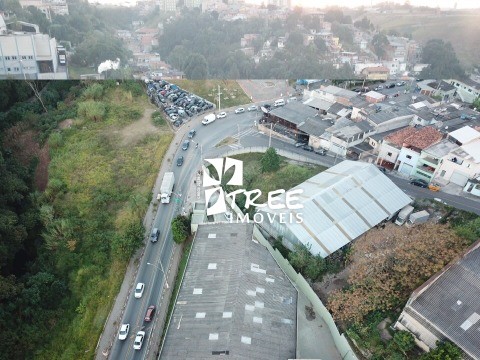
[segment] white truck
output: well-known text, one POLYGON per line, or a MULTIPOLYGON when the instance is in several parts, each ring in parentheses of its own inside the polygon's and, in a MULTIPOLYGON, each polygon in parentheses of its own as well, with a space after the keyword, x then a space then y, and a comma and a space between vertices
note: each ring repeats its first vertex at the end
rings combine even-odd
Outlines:
POLYGON ((411 214, 408 220, 407 225, 414 225, 426 223, 428 221, 430 214, 425 210, 421 211, 419 211, 411 214))
POLYGON ((404 224, 407 220, 414 210, 414 207, 410 205, 406 205, 399 213, 394 223, 400 226, 404 224))
POLYGON ((167 172, 165 174, 161 184, 160 191, 160 197, 161 203, 168 203, 170 202, 170 198, 174 187, 175 180, 174 173, 172 172, 167 172))
POLYGON ((202 124, 205 125, 207 125, 215 121, 216 119, 216 115, 214 114, 209 114, 204 117, 204 120, 202 120, 202 124))

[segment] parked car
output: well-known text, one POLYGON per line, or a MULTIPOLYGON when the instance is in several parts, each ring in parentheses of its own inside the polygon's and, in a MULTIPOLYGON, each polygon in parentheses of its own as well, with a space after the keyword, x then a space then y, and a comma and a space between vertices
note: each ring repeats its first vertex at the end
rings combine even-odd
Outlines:
POLYGON ((144 320, 146 322, 151 322, 153 319, 155 312, 156 308, 155 305, 150 305, 152 306, 149 306, 146 312, 146 314, 144 320))
POLYGON ((245 111, 245 109, 243 108, 237 108, 235 111, 236 114, 244 113, 245 111))
POLYGON ((326 149, 315 149, 314 152, 315 154, 322 155, 322 156, 326 155, 327 151, 326 149))
POLYGON ((403 86, 407 83, 405 81, 401 81, 397 83, 396 82, 396 86, 403 86))
POLYGON ((381 90, 384 88, 383 85, 379 85, 373 89, 376 91, 381 90))
POLYGON ((195 129, 191 129, 188 134, 188 138, 191 139, 196 135, 196 131, 195 129))
POLYGON ((134 293, 135 298, 141 298, 143 294, 145 286, 145 284, 143 283, 137 283, 135 290, 135 295, 134 293))
POLYGON ((306 151, 313 152, 314 150, 314 148, 313 147, 308 145, 305 145, 301 147, 306 151))
POLYGON ((182 156, 180 156, 177 160, 177 166, 182 166, 184 161, 184 157, 182 156))
POLYGON ((219 112, 221 113, 217 114, 217 119, 224 118, 226 117, 226 112, 219 112))
POLYGON ((144 331, 141 331, 137 332, 134 343, 134 346, 133 346, 135 350, 139 350, 142 348, 143 340, 144 342, 145 333, 144 331))
POLYGON ((393 88, 395 87, 395 83, 393 83, 386 85, 387 90, 388 89, 393 88))
POLYGON ((434 198, 434 202, 435 201, 439 202, 445 205, 448 205, 445 201, 439 198, 434 198))
POLYGON ((256 105, 252 105, 248 107, 248 111, 250 112, 251 111, 257 111, 257 107, 256 105))
POLYGON ((158 228, 153 228, 150 236, 151 242, 155 243, 156 241, 157 243, 160 233, 160 232, 158 228))
POLYGON ((429 190, 436 192, 440 191, 441 187, 439 185, 435 184, 429 184, 428 187, 429 190))
POLYGON ((183 143, 182 148, 182 150, 186 151, 189 147, 189 142, 190 144, 189 140, 185 140, 183 143))
POLYGON ((308 144, 304 143, 305 142, 297 142, 296 144, 295 142, 295 147, 299 148, 297 147, 302 147, 308 144))
POLYGON ((419 187, 426 188, 428 187, 428 183, 425 181, 421 179, 415 179, 411 181, 410 180, 410 184, 414 185, 419 187))
POLYGON ((127 338, 129 330, 129 324, 122 324, 119 333, 119 337, 118 335, 119 340, 125 340, 127 338))

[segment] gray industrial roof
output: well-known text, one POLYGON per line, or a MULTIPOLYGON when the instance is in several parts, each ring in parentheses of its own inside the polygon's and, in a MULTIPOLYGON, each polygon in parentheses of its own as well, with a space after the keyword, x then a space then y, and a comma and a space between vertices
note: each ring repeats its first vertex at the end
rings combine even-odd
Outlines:
POLYGON ((480 247, 480 243, 475 246, 460 260, 445 271, 437 275, 416 291, 409 302, 409 307, 419 314, 443 333, 453 342, 474 358, 480 359, 480 247))
POLYGON ((333 125, 327 129, 330 133, 337 137, 347 141, 352 138, 356 135, 364 133, 372 132, 374 130, 373 126, 366 121, 355 122, 349 119, 345 118, 341 118, 336 121, 334 125, 333 125))
POLYGON ((443 158, 443 156, 447 155, 452 151, 460 147, 456 144, 447 139, 443 139, 443 140, 423 150, 425 152, 439 159, 443 158))
POLYGON ((303 223, 292 223, 280 224, 290 230, 298 240, 304 244, 311 244, 311 252, 325 257, 347 244, 395 213, 406 205, 412 200, 373 164, 351 161, 346 160, 316 175, 292 189, 303 189, 303 193, 300 197, 300 201, 303 205, 303 209, 297 210, 273 210, 266 207, 261 210, 272 213, 282 212, 293 213, 303 213, 303 223))
POLYGON ((312 119, 307 119, 304 124, 298 125, 298 129, 306 133, 307 134, 315 136, 320 136, 324 133, 326 129, 333 125, 331 123, 329 120, 323 120, 320 118, 316 118, 312 119))
POLYGON ((287 359, 296 357, 296 312, 297 292, 286 276, 281 270, 266 248, 253 239, 253 224, 208 224, 200 225, 196 234, 193 247, 168 330, 161 355, 165 359, 198 359, 217 358, 213 355, 227 354, 234 359, 287 359))
POLYGON ((323 110, 325 111, 332 107, 333 103, 323 99, 317 98, 312 97, 307 100, 303 102, 303 104, 319 110, 323 110))
POLYGON ((297 125, 305 121, 309 118, 314 118, 317 114, 317 110, 310 107, 299 102, 294 101, 286 104, 285 106, 281 106, 270 111, 270 115, 275 116, 297 125))

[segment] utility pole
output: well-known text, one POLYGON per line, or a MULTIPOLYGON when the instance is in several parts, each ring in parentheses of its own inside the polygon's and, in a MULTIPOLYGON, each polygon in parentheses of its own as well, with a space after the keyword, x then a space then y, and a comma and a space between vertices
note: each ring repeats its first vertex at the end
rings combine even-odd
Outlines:
POLYGON ((273 127, 273 123, 270 123, 271 126, 270 127, 269 142, 268 148, 272 147, 271 146, 272 131, 273 127))
POLYGON ((222 110, 221 109, 221 100, 220 85, 218 85, 218 111, 222 110))

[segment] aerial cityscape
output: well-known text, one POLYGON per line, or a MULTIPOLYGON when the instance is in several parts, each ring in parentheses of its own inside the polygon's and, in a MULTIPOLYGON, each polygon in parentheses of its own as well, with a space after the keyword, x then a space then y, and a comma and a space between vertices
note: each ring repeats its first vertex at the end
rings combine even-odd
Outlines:
POLYGON ((480 36, 480 5, 470 1, 177 0, 105 1, 97 0, 0 0, 0 340, 0 359, 202 359, 226 356, 235 359, 387 359, 391 360, 480 359, 480 36))

